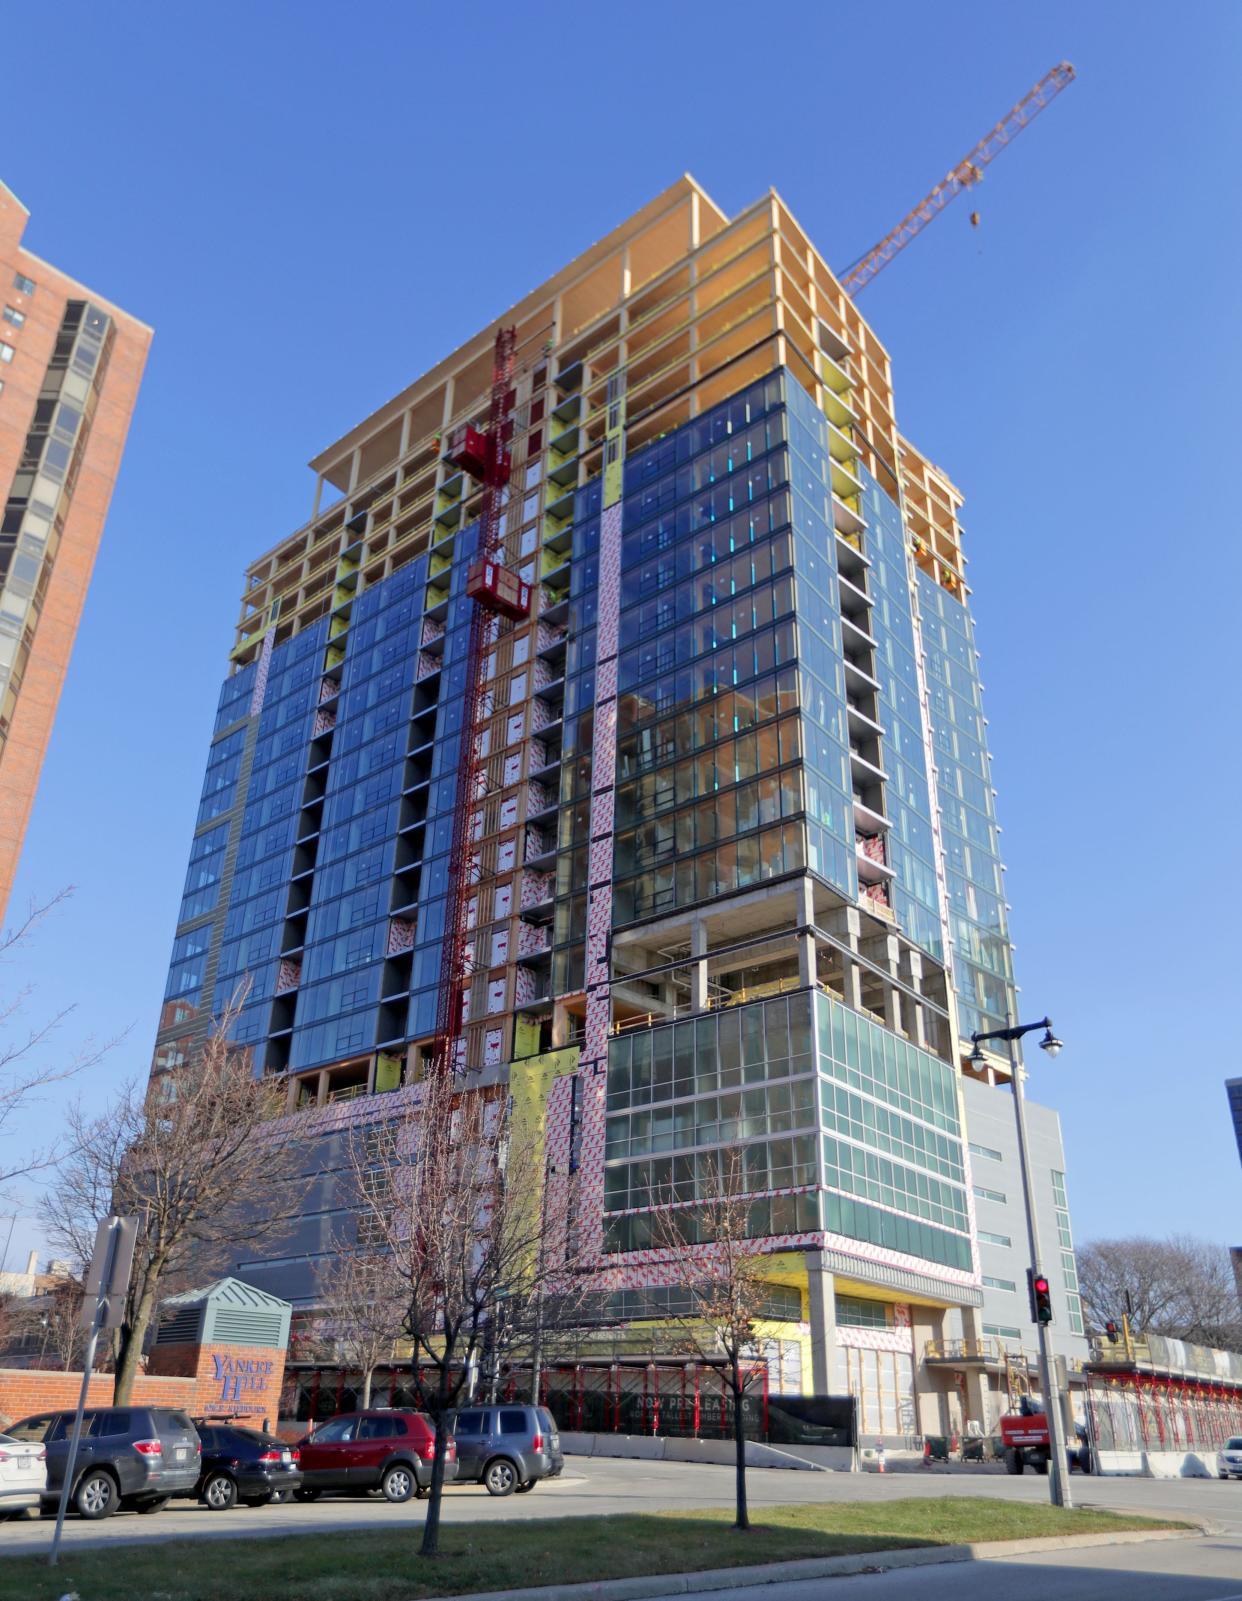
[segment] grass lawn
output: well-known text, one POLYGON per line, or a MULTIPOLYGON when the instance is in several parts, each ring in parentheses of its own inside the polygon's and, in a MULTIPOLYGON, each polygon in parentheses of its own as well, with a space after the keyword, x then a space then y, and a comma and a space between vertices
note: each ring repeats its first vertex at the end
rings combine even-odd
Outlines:
POLYGON ((806 1504, 762 1509, 749 1533, 737 1533, 728 1510, 447 1524, 441 1530, 443 1555, 430 1564, 416 1554, 422 1519, 412 1519, 408 1531, 299 1533, 283 1538, 167 1542, 149 1546, 118 1546, 64 1554, 56 1570, 48 1571, 45 1558, 5 1558, 0 1564, 0 1601, 51 1601, 73 1591, 84 1601, 330 1601, 411 1601, 456 1593, 693 1570, 917 1546, 1171 1526, 1152 1520, 979 1498, 911 1498, 880 1504, 806 1504))

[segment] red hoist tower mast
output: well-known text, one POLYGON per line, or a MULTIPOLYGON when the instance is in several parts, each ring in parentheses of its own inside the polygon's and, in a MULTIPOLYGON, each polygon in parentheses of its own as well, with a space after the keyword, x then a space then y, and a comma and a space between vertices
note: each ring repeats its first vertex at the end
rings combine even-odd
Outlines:
POLYGON ((461 720, 461 742, 449 861, 448 888, 435 1037, 430 1055, 433 1073, 453 1072, 461 1067, 464 986, 472 973, 470 903, 479 876, 470 869, 477 822, 486 790, 485 758, 480 750, 483 728, 492 711, 492 691, 482 675, 485 653, 498 638, 498 618, 520 619, 530 614, 530 586, 503 564, 502 520, 511 471, 512 416, 516 329, 503 327, 497 331, 486 431, 467 424, 455 430, 448 440, 447 459, 482 483, 478 554, 468 570, 465 591, 471 603, 461 720))

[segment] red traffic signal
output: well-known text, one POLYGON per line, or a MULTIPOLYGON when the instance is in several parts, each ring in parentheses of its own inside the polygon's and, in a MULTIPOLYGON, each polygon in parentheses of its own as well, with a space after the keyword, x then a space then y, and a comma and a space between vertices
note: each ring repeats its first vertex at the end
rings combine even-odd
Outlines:
POLYGON ((1049 1324, 1053 1319, 1050 1283, 1046 1276, 1028 1270, 1028 1281, 1030 1297, 1032 1321, 1041 1326, 1049 1324))
POLYGON ((1109 1341, 1114 1344, 1119 1340, 1119 1331, 1118 1324, 1113 1320, 1108 1320, 1105 1325, 1105 1334, 1109 1341))

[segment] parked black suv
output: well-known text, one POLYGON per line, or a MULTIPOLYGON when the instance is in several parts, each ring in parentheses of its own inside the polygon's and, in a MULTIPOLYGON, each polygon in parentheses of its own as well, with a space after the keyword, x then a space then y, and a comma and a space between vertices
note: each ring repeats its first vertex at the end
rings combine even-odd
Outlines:
POLYGON ((458 1482, 469 1481, 481 1482, 493 1496, 529 1492, 541 1478, 554 1477, 562 1471, 564 1461, 556 1425, 546 1408, 518 1404, 468 1407, 458 1412, 451 1426, 458 1450, 458 1482))
POLYGON ((232 1423, 196 1421, 195 1426, 202 1445, 201 1469, 196 1488, 198 1497, 210 1510, 226 1510, 239 1501, 253 1507, 289 1498, 302 1482, 298 1448, 273 1435, 232 1423))
MULTIPOLYGON (((106 1518, 123 1505, 140 1512, 155 1512, 174 1495, 194 1488, 199 1478, 200 1439, 185 1413, 153 1407, 90 1408, 86 1409, 69 1504, 85 1519, 106 1518)), ((42 1502, 44 1510, 55 1510, 63 1485, 75 1412, 49 1412, 25 1419, 6 1431, 17 1439, 43 1442, 47 1452, 47 1483, 42 1502)))

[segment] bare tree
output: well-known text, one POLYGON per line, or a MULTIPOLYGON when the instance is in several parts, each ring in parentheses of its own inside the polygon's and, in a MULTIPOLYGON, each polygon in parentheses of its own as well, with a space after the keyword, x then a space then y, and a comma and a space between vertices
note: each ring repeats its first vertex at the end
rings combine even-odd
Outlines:
POLYGON ((161 1296, 186 1287, 192 1278, 223 1270, 240 1240, 252 1242, 284 1232, 303 1192, 288 1158, 289 1129, 278 1117, 283 1101, 270 1082, 254 1078, 247 1053, 226 1039, 237 1008, 233 1004, 189 1064, 142 1084, 128 1084, 105 1114, 91 1119, 77 1106, 67 1118, 73 1157, 62 1164, 46 1199, 44 1216, 50 1235, 79 1265, 88 1262, 98 1219, 111 1212, 139 1217, 139 1231, 126 1307, 115 1345, 116 1402, 128 1402, 151 1321, 161 1296))
POLYGON ((396 1343, 404 1331, 405 1298, 386 1252, 355 1244, 340 1247, 336 1265, 322 1288, 325 1316, 319 1320, 318 1335, 330 1343, 338 1360, 362 1374, 361 1408, 370 1407, 374 1372, 380 1365, 393 1360, 396 1343))
MULTIPOLYGON (((689 1352, 721 1369, 733 1403, 735 1453, 736 1529, 749 1529, 746 1479, 744 1402, 756 1374, 756 1325, 764 1316, 772 1293, 764 1268, 765 1242, 751 1233, 751 1210, 754 1198, 748 1182, 743 1149, 736 1145, 712 1153, 699 1199, 692 1206, 674 1204, 671 1196, 652 1215, 652 1238, 657 1260, 673 1268, 678 1289, 688 1293, 685 1312, 671 1316, 689 1352)), ((668 1317, 670 1312, 653 1304, 653 1315, 668 1317)))
MULTIPOLYGON (((551 1225, 541 1201, 541 1172, 530 1154, 509 1149, 503 1101, 479 1091, 462 1091, 451 1074, 436 1071, 423 1080, 420 1099, 407 1114, 371 1128, 355 1144, 355 1167, 361 1202, 360 1228, 381 1249, 402 1302, 402 1325, 413 1346, 413 1379, 418 1400, 435 1425, 435 1443, 428 1509, 420 1550, 434 1556, 438 1547, 446 1446, 453 1412, 471 1396, 478 1365, 493 1336, 500 1306, 530 1304, 540 1262, 550 1260, 541 1250, 541 1232, 551 1225)), ((573 1280, 561 1250, 557 1256, 559 1278, 573 1280)), ((560 1292, 559 1280, 547 1286, 554 1295, 560 1292)))
POLYGON ((1098 1333, 1109 1320, 1119 1322, 1129 1305, 1131 1329, 1215 1347, 1238 1349, 1242 1336, 1237 1290, 1227 1248, 1188 1236, 1175 1236, 1162 1240, 1140 1237, 1095 1241, 1077 1249, 1079 1287, 1089 1328, 1098 1333))
POLYGON ((54 1357, 60 1371, 78 1370, 84 1358, 87 1334, 80 1321, 84 1287, 75 1278, 63 1278, 36 1299, 35 1311, 41 1330, 41 1346, 45 1353, 54 1357))
MULTIPOLYGON (((20 1025, 21 1012, 31 992, 26 987, 0 1004, 0 1193, 14 1181, 55 1162, 57 1145, 31 1144, 15 1145, 13 1126, 19 1113, 37 1105, 52 1087, 70 1079, 98 1061, 115 1042, 99 1047, 89 1046, 67 1054, 56 1046, 55 1034, 73 1008, 66 1008, 39 1024, 23 1029, 20 1025)), ((27 943, 38 927, 72 892, 65 889, 43 905, 31 904, 19 925, 0 933, 0 964, 7 962, 27 943)))

